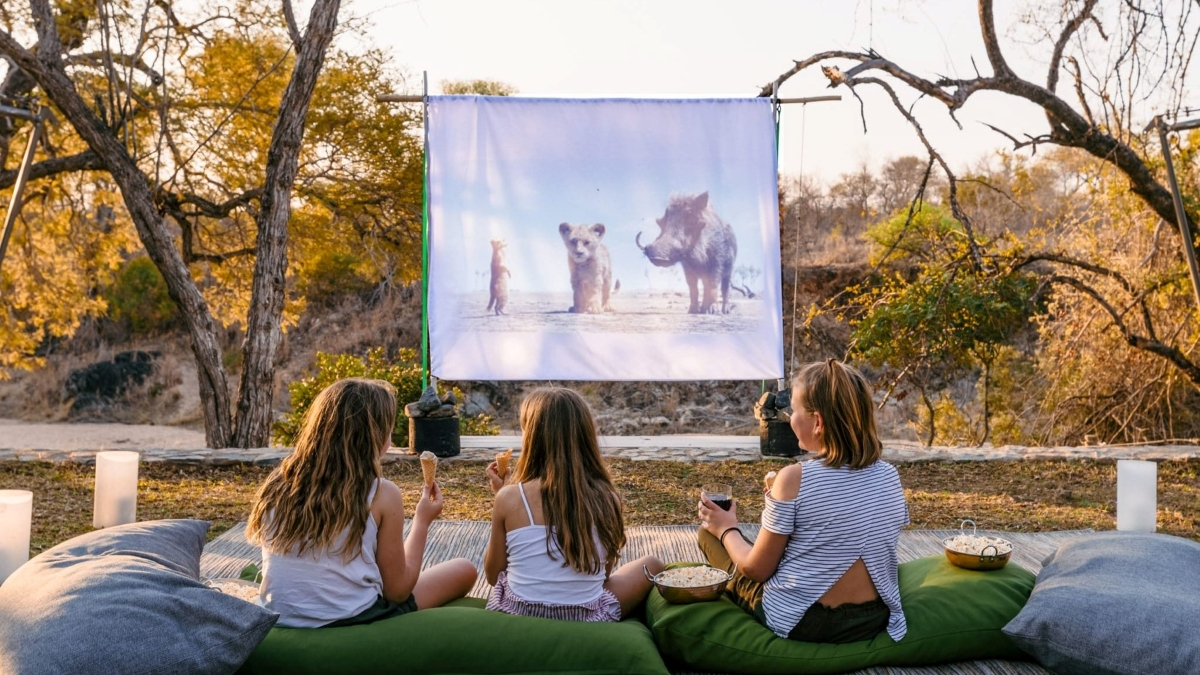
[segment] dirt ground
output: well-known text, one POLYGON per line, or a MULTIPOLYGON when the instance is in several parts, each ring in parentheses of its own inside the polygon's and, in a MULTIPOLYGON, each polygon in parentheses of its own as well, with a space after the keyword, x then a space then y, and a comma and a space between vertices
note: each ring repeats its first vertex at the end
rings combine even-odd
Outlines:
POLYGON ((613 311, 600 314, 578 314, 567 312, 573 302, 571 293, 531 293, 511 292, 504 316, 486 310, 489 298, 488 291, 478 291, 461 295, 460 319, 463 331, 478 332, 580 332, 603 333, 678 333, 683 334, 752 332, 758 329, 766 310, 761 298, 747 299, 731 291, 732 309, 728 314, 688 314, 690 300, 687 292, 667 291, 621 291, 609 299, 613 311))
POLYGON ((10 419, 0 418, 0 448, 59 450, 136 450, 144 448, 194 449, 207 447, 203 430, 173 426, 106 423, 33 423, 10 419))

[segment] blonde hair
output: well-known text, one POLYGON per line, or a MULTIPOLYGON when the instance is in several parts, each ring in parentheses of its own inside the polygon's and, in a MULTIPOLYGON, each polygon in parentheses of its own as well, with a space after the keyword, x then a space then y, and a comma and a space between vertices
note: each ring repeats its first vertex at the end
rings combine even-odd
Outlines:
POLYGON ((806 364, 795 374, 792 383, 795 395, 792 405, 819 414, 823 422, 823 458, 826 465, 836 468, 848 464, 851 469, 865 468, 880 459, 882 449, 873 412, 874 407, 870 385, 857 369, 831 358, 826 361, 806 364))
MULTIPOLYGON (((516 470, 517 483, 540 480, 542 506, 545 519, 568 566, 581 573, 594 574, 602 569, 606 571, 615 566, 625 538, 620 502, 610 475, 601 457, 593 418, 590 409, 579 394, 566 388, 542 388, 531 392, 521 404, 520 421, 523 434, 522 451, 516 470), (598 538, 605 553, 601 560, 594 537, 598 538)), ((547 551, 554 557, 548 538, 547 551)))
POLYGON ((385 381, 361 378, 348 378, 336 382, 319 393, 305 415, 294 450, 266 479, 255 496, 247 526, 247 539, 278 553, 332 552, 348 562, 360 554, 369 508, 367 497, 374 482, 382 474, 380 456, 388 445, 396 417, 395 389, 385 381), (337 538, 345 530, 349 534, 338 550, 332 550, 337 538))

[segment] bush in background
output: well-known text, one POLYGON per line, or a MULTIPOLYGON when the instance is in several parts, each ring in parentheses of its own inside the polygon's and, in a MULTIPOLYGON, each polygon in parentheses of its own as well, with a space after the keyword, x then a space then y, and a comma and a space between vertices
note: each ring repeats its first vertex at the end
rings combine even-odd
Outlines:
POLYGON ((179 319, 178 308, 169 296, 165 282, 156 266, 147 256, 131 259, 119 273, 113 284, 105 294, 111 320, 126 326, 133 334, 146 335, 164 332, 176 326, 179 319))
MULTIPOLYGON (((350 377, 364 377, 387 381, 395 387, 397 400, 397 418, 392 437, 393 446, 408 446, 408 419, 403 410, 404 405, 417 400, 421 393, 421 367, 416 349, 400 349, 394 360, 387 360, 384 348, 373 348, 363 357, 347 354, 317 353, 314 373, 288 385, 291 405, 291 411, 283 415, 273 426, 275 443, 292 446, 302 426, 304 417, 316 396, 325 388, 338 380, 350 377)), ((495 435, 499 433, 499 427, 490 416, 481 415, 473 417, 460 416, 460 430, 463 435, 495 435)), ((454 392, 461 403, 464 394, 455 387, 454 392)))

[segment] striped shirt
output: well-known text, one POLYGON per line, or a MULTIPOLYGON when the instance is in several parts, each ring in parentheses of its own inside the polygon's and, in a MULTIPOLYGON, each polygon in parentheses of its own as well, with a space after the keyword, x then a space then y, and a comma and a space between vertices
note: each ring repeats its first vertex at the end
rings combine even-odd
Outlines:
POLYGON ((768 628, 785 638, 797 625, 806 611, 838 581, 857 559, 862 558, 878 593, 890 610, 887 632, 894 641, 902 640, 907 630, 899 593, 897 545, 901 528, 909 522, 908 509, 896 469, 882 460, 862 469, 830 468, 821 460, 804 461, 798 497, 788 501, 773 500, 768 494, 762 516, 762 527, 769 532, 788 536, 788 542, 776 571, 764 586, 762 606, 768 628))

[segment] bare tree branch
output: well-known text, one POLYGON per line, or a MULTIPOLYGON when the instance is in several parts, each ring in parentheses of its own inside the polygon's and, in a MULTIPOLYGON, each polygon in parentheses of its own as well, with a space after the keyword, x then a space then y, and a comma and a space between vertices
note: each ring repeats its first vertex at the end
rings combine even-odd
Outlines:
MULTIPOLYGON (((30 174, 28 179, 32 180, 60 174, 88 170, 103 170, 104 166, 99 157, 91 149, 77 154, 63 157, 57 157, 33 164, 29 168, 30 174)), ((0 172, 0 189, 11 187, 15 182, 18 171, 17 169, 0 172)))
POLYGON ((1014 73, 1007 64, 1000 48, 995 28, 993 5, 992 0, 979 0, 978 8, 983 40, 988 57, 997 78, 1005 78, 1014 77, 1014 73))
POLYGON ((1049 91, 1054 92, 1057 84, 1063 53, 1067 43, 1087 19, 1092 18, 1092 13, 1098 0, 1085 0, 1084 6, 1077 15, 1068 22, 1055 43, 1048 68, 1047 84, 1046 86, 1049 91))
POLYGON ((1045 282, 1069 286, 1091 297, 1108 315, 1126 343, 1132 347, 1158 356, 1170 362, 1187 376, 1194 386, 1200 389, 1200 366, 1194 363, 1180 350, 1153 339, 1135 334, 1125 324, 1121 315, 1098 291, 1079 280, 1068 276, 1055 275, 1048 278, 1045 282))
POLYGON ((288 33, 294 49, 298 52, 301 46, 301 37, 296 20, 293 6, 291 0, 281 0, 282 4, 282 9, 288 33))

